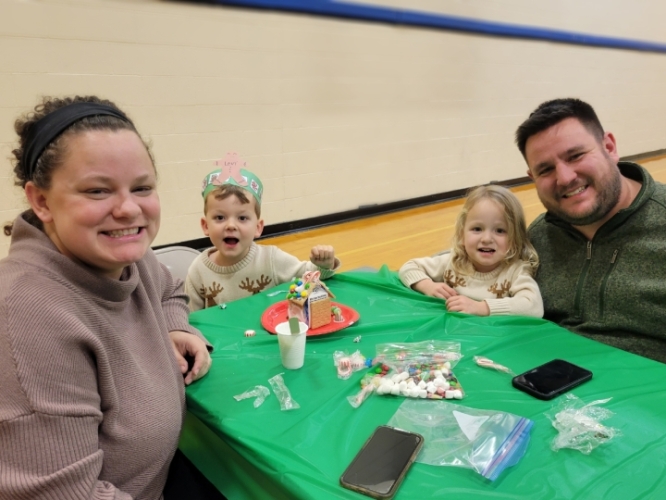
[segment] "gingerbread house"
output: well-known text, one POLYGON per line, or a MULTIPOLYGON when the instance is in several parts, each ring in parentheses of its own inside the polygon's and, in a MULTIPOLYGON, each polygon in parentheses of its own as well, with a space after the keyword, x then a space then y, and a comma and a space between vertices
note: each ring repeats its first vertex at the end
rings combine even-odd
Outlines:
POLYGON ((287 297, 289 303, 288 308, 288 316, 297 318, 308 325, 309 329, 314 329, 329 324, 332 320, 331 311, 332 305, 331 300, 334 296, 327 286, 322 283, 319 279, 320 272, 316 271, 307 273, 301 278, 296 278, 292 281, 287 297))

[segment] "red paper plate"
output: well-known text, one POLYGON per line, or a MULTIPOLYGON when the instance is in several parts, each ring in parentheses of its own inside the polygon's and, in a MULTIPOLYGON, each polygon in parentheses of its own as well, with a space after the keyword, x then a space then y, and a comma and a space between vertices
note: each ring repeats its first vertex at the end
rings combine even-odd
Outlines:
MULTIPOLYGON (((333 321, 327 325, 314 329, 308 330, 307 336, 315 336, 329 334, 341 330, 350 326, 357 322, 360 317, 359 313, 350 307, 338 303, 332 302, 332 306, 336 306, 340 308, 344 321, 340 322, 333 321)), ((261 320, 261 324, 269 333, 276 334, 275 326, 288 320, 287 312, 289 303, 285 300, 277 303, 266 309, 262 315, 261 320)))

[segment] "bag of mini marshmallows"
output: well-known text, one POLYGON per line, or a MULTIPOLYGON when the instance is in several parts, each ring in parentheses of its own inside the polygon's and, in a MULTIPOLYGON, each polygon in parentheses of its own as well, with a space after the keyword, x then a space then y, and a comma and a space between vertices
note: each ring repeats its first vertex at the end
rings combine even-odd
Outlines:
POLYGON ((383 374, 378 374, 373 381, 376 393, 380 395, 389 395, 427 399, 462 399, 464 395, 463 388, 454 374, 452 369, 462 357, 460 350, 460 343, 431 340, 414 343, 394 343, 380 344, 376 346, 376 356, 374 360, 388 367, 389 371, 383 374))

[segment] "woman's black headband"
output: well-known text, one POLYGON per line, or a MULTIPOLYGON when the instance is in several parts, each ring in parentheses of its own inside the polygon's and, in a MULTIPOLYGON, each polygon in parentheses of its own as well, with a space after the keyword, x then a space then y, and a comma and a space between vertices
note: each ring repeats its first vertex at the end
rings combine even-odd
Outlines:
POLYGON ((31 180, 34 174, 38 160, 46 148, 72 124, 86 117, 103 115, 112 116, 122 120, 133 126, 131 120, 122 112, 107 105, 89 102, 79 102, 67 105, 52 112, 42 118, 31 126, 25 140, 22 162, 26 180, 31 180))

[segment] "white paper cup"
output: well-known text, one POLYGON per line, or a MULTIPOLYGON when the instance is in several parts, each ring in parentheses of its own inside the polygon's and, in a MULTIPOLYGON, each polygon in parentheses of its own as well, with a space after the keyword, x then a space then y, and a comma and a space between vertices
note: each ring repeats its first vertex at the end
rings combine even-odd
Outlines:
POLYGON ((282 362, 283 366, 288 369, 298 369, 302 367, 304 363, 305 347, 308 328, 307 324, 299 321, 300 333, 291 335, 288 321, 275 326, 276 329, 282 362))

